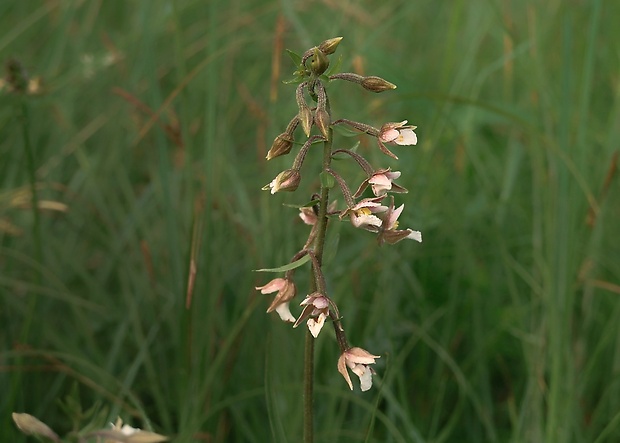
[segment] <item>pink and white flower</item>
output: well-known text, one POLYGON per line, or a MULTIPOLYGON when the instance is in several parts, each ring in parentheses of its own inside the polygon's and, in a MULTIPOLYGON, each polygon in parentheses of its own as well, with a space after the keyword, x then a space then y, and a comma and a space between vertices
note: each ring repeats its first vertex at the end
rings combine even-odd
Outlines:
POLYGON ((353 347, 348 349, 342 353, 338 361, 338 370, 342 375, 352 391, 353 389, 353 385, 347 370, 347 366, 356 375, 359 377, 361 390, 366 391, 372 387, 372 375, 375 371, 367 365, 375 364, 375 359, 380 358, 380 356, 373 355, 361 348, 357 347, 353 347))
POLYGON ((374 195, 378 197, 383 196, 389 191, 396 193, 406 193, 409 191, 393 182, 400 177, 401 172, 397 171, 393 171, 389 168, 385 169, 379 169, 373 172, 359 187, 353 197, 360 197, 370 183, 374 195))
POLYGON ((420 231, 415 231, 411 229, 399 230, 397 229, 398 225, 398 219, 404 208, 404 204, 395 209, 394 204, 392 199, 390 206, 385 216, 381 227, 379 231, 378 241, 381 246, 385 242, 390 244, 394 244, 406 238, 415 240, 422 243, 422 235, 420 231))
POLYGON ((289 307, 290 301, 296 294, 296 287, 292 280, 284 278, 277 278, 272 280, 264 286, 256 287, 256 289, 261 291, 262 294, 269 294, 275 292, 277 292, 276 296, 267 310, 267 314, 275 310, 283 321, 295 323, 296 319, 292 314, 289 307))
POLYGON ((307 325, 309 330, 314 337, 317 338, 323 326, 325 321, 329 315, 329 308, 330 302, 328 298, 319 292, 314 292, 306 297, 301 303, 300 306, 305 306, 300 316, 295 323, 293 327, 297 327, 302 322, 307 319, 307 325))
POLYGON ((315 225, 318 219, 317 215, 312 207, 301 207, 300 210, 299 216, 306 225, 310 225, 311 226, 315 225))
POLYGON ((352 225, 355 227, 367 230, 373 232, 378 232, 383 220, 373 214, 381 213, 387 211, 388 207, 380 204, 381 200, 383 200, 383 196, 379 197, 362 199, 357 203, 341 212, 340 219, 349 214, 352 225))
POLYGON ((384 143, 388 143, 400 145, 417 145, 417 136, 414 131, 416 126, 407 125, 407 120, 395 123, 387 123, 382 126, 377 137, 379 147, 385 154, 397 159, 395 155, 385 147, 384 143))
POLYGON ((407 120, 397 123, 387 123, 382 126, 378 135, 379 140, 385 143, 391 143, 401 145, 417 145, 417 137, 414 131, 416 126, 407 125, 407 120))

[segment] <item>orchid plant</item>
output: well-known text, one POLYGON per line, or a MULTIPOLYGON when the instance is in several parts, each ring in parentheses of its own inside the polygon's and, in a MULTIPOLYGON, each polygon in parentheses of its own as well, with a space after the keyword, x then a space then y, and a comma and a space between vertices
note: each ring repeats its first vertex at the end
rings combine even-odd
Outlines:
POLYGON ((379 245, 394 244, 407 238, 422 242, 421 232, 410 229, 398 229, 398 219, 405 206, 395 207, 393 194, 408 192, 395 182, 402 174, 398 171, 392 171, 389 167, 375 168, 363 156, 351 149, 334 149, 334 127, 341 125, 374 138, 381 152, 394 159, 399 158, 387 148, 385 144, 402 145, 417 145, 416 127, 407 124, 407 120, 384 124, 378 129, 367 124, 343 118, 333 120, 327 86, 339 80, 355 83, 369 91, 377 93, 396 89, 395 85, 379 77, 335 72, 339 63, 330 66, 329 56, 335 52, 343 37, 337 37, 325 41, 300 55, 288 51, 297 67, 292 83, 297 85, 295 96, 299 112, 291 119, 284 132, 276 137, 267 155, 267 160, 289 154, 295 145, 301 145, 290 168, 284 170, 262 189, 272 193, 296 191, 302 179, 302 168, 309 151, 320 151, 315 145, 322 144, 322 171, 320 175, 320 189, 307 204, 299 208, 299 216, 311 229, 303 248, 294 255, 288 264, 278 268, 262 270, 284 272, 284 275, 255 288, 265 294, 277 293, 268 308, 267 313, 275 311, 283 321, 292 323, 295 328, 305 322, 308 329, 306 336, 304 391, 304 443, 313 441, 312 407, 313 387, 313 348, 315 340, 326 323, 331 321, 340 351, 340 356, 336 367, 352 391, 353 385, 348 370, 359 378, 361 391, 368 391, 372 386, 373 365, 379 357, 361 348, 349 346, 337 304, 326 285, 323 261, 326 233, 329 223, 335 220, 349 220, 352 226, 376 234, 379 245), (358 164, 367 177, 353 194, 345 180, 331 165, 335 155, 348 156, 358 164), (306 297, 299 303, 303 308, 297 319, 291 311, 290 304, 298 293, 294 277, 297 268, 309 262, 313 276, 306 297), (346 206, 340 209, 328 202, 331 190, 338 185, 346 206), (306 138, 303 143, 296 140, 295 133, 300 127, 306 138), (363 197, 369 186, 373 196, 363 197))

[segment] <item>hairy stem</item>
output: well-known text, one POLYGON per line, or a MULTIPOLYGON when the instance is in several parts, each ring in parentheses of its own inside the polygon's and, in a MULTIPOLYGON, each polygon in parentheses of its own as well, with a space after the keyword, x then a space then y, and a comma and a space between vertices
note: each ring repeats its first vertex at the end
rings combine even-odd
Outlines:
MULTIPOLYGON (((305 343, 304 374, 304 424, 303 443, 313 443, 313 398, 314 338, 308 329, 307 329, 305 343)), ((316 229, 316 239, 314 245, 314 254, 320 268, 322 261, 328 221, 327 213, 329 196, 329 188, 322 186, 320 194, 319 211, 316 229)), ((328 139, 324 142, 322 170, 325 171, 329 169, 331 164, 332 144, 333 133, 330 126, 328 139)), ((312 286, 316 286, 316 277, 311 280, 312 286)), ((319 288, 313 287, 313 292, 319 288)))
POLYGON ((313 443, 314 439, 313 426, 313 392, 314 382, 313 378, 314 366, 314 338, 309 330, 306 328, 304 359, 304 398, 303 396, 304 408, 303 437, 303 443, 313 443))

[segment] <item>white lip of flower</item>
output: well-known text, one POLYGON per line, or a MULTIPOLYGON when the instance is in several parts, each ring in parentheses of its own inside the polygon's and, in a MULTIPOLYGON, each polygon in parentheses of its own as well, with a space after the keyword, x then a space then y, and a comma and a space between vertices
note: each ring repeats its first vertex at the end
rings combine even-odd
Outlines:
POLYGON ((369 230, 375 232, 380 228, 382 224, 382 220, 378 217, 370 213, 370 210, 367 208, 361 208, 350 213, 350 218, 351 222, 354 227, 369 230))
POLYGON ((316 338, 317 338, 322 328, 327 317, 327 315, 323 313, 320 313, 316 320, 313 318, 308 319, 307 324, 309 330, 315 339, 316 338))
POLYGON ((133 442, 154 443, 158 443, 168 441, 167 437, 148 431, 137 428, 133 428, 132 426, 126 424, 122 425, 122 421, 119 417, 116 423, 112 423, 112 432, 118 432, 124 436, 135 436, 133 437, 123 437, 122 440, 118 440, 119 436, 112 436, 118 439, 105 439, 106 442, 115 443, 120 441, 129 443, 133 442))
POLYGON ((399 123, 389 123, 384 126, 379 134, 379 138, 382 142, 393 143, 400 145, 417 145, 417 137, 414 131, 415 126, 406 125, 407 119, 399 123))
POLYGON ((131 427, 130 425, 125 424, 121 427, 120 431, 122 434, 127 435, 131 435, 135 433, 140 432, 140 429, 131 427))
POLYGON ((422 241, 422 236, 421 231, 414 231, 412 230, 408 236, 404 238, 416 240, 421 243, 422 241))
POLYGON ((345 211, 345 213, 349 212, 351 222, 355 227, 365 229, 376 233, 382 224, 382 219, 372 214, 386 212, 389 208, 380 204, 379 199, 375 198, 373 199, 363 199, 352 207, 345 211))
POLYGON ((351 222, 354 227, 365 229, 377 233, 382 223, 382 220, 373 214, 387 211, 389 208, 378 203, 384 198, 380 197, 378 198, 368 198, 364 199, 342 211, 340 215, 341 220, 344 216, 349 215, 351 222))
POLYGON ((290 310, 290 305, 289 301, 284 303, 280 304, 275 308, 275 310, 283 321, 293 323, 297 320, 295 318, 292 314, 290 310))
POLYGON ((368 365, 376 363, 374 360, 381 357, 373 355, 361 348, 353 347, 342 353, 338 361, 338 371, 343 375, 351 390, 353 390, 353 385, 347 370, 347 366, 350 370, 360 378, 360 387, 362 391, 368 391, 372 386, 372 375, 373 371, 368 365))

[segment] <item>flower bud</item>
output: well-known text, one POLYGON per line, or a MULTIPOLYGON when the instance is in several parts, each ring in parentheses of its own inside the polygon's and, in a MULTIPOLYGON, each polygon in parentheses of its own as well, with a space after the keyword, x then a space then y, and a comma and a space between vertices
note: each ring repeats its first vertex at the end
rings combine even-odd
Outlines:
POLYGON ((317 82, 316 92, 317 96, 317 107, 315 112, 314 121, 317 127, 320 131, 324 138, 327 140, 329 139, 329 129, 331 125, 331 117, 327 109, 327 95, 324 87, 321 82, 317 82))
POLYGON ((378 93, 390 90, 396 89, 397 86, 379 77, 375 76, 370 76, 362 78, 361 84, 364 88, 370 91, 378 93))
POLYGON ((296 169, 289 169, 284 171, 283 171, 267 185, 265 185, 261 190, 270 190, 271 194, 282 191, 291 192, 295 191, 299 185, 301 180, 301 176, 300 172, 296 169))
POLYGON ((302 126, 302 128, 307 137, 309 138, 313 120, 312 113, 305 100, 303 90, 307 86, 307 82, 303 82, 297 87, 296 94, 296 99, 299 110, 298 115, 298 119, 302 126))
POLYGON ((298 116, 302 126, 302 128, 306 136, 310 136, 311 129, 313 121, 313 117, 312 112, 307 105, 302 105, 304 106, 300 106, 298 116))
POLYGON ((337 38, 333 38, 326 40, 319 45, 318 48, 320 51, 327 55, 333 54, 336 50, 336 49, 343 37, 335 37, 337 38))
POLYGON ((267 154, 266 159, 269 160, 279 156, 288 154, 291 150, 293 144, 293 140, 292 140, 287 133, 282 133, 275 138, 269 151, 267 154))
POLYGON ((33 416, 26 413, 12 413, 12 418, 16 425, 24 434, 45 437, 55 442, 59 442, 60 440, 58 436, 50 427, 33 416))
POLYGON ((310 66, 311 71, 317 76, 319 76, 324 73, 327 69, 329 65, 329 61, 325 53, 318 49, 319 48, 314 48, 312 59, 310 66))
POLYGON ((331 119, 329 113, 325 109, 321 108, 316 110, 314 118, 315 123, 317 127, 325 138, 325 139, 329 139, 329 128, 331 124, 331 119))

